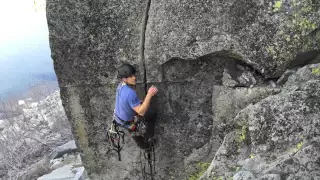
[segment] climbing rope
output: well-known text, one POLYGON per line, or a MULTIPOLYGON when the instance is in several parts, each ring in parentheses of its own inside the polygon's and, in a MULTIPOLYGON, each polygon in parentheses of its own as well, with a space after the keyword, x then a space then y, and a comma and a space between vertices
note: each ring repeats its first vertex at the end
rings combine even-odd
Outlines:
POLYGON ((140 157, 141 169, 143 180, 150 180, 148 179, 154 180, 154 177, 156 173, 155 170, 155 159, 154 142, 152 141, 150 142, 149 143, 149 149, 144 150, 140 150, 140 157))
MULTIPOLYGON (((140 159, 141 169, 143 180, 154 180, 155 172, 155 157, 154 144, 154 140, 149 140, 148 143, 148 149, 140 149, 140 159)), ((115 121, 113 121, 107 133, 107 141, 112 144, 113 148, 112 150, 116 151, 118 154, 119 161, 121 161, 121 153, 120 153, 125 143, 124 138, 125 134, 123 131, 119 130, 119 127, 115 121)), ((141 121, 136 124, 138 129, 142 131, 146 131, 145 119, 143 118, 142 117, 141 121)))

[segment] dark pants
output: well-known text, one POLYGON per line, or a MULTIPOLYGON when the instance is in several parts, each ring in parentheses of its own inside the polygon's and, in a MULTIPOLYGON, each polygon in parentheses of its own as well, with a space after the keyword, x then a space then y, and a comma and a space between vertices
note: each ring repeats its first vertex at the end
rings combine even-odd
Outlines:
POLYGON ((146 113, 145 112, 144 118, 142 117, 141 116, 139 120, 143 120, 145 121, 146 131, 141 137, 141 135, 137 136, 133 135, 132 137, 138 146, 139 147, 143 149, 145 149, 149 148, 149 144, 148 140, 154 137, 154 132, 156 117, 157 116, 156 111, 155 111, 150 107, 146 113))

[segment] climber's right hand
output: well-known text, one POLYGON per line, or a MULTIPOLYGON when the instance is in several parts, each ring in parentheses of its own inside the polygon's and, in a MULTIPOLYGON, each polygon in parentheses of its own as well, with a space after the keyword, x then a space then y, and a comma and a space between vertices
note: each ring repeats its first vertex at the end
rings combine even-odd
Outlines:
POLYGON ((158 90, 153 84, 149 89, 148 92, 149 95, 153 96, 157 94, 158 90))

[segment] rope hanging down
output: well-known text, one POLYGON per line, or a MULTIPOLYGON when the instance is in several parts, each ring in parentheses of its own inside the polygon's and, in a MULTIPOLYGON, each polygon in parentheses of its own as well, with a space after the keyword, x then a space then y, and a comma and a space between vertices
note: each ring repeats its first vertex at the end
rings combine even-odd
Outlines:
POLYGON ((155 157, 154 145, 154 141, 150 141, 149 144, 149 149, 144 150, 140 150, 140 157, 141 169, 143 180, 154 180, 154 177, 156 173, 155 170, 155 157), (145 152, 142 152, 143 151, 145 152))
MULTIPOLYGON (((156 173, 155 170, 155 158, 154 143, 155 143, 153 138, 152 138, 148 140, 148 148, 143 150, 142 148, 140 151, 140 157, 141 169, 143 180, 154 180, 154 177, 156 173)), ((115 121, 113 121, 110 128, 107 133, 107 141, 112 143, 113 148, 112 150, 116 151, 118 154, 119 161, 121 161, 121 153, 120 153, 125 143, 124 138, 125 134, 123 131, 119 130, 119 127, 115 121)), ((139 129, 143 131, 144 131, 146 127, 145 124, 145 119, 143 118, 140 122, 136 124, 138 128, 139 129)))

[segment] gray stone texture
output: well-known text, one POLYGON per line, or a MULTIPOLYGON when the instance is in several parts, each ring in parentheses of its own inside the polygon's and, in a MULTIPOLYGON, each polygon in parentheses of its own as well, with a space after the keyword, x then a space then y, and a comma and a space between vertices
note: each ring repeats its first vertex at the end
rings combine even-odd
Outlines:
POLYGON ((76 146, 75 141, 70 141, 67 143, 57 147, 49 154, 47 158, 50 160, 61 157, 62 156, 65 154, 75 152, 79 151, 78 150, 78 148, 76 146))
MULTIPOLYGON (((61 1, 47 0, 47 14, 51 52, 54 63, 54 68, 57 75, 60 88, 62 102, 69 120, 72 125, 72 129, 77 145, 81 151, 82 155, 82 159, 89 174, 94 179, 122 179, 128 175, 134 180, 136 166, 128 165, 137 161, 139 150, 135 148, 130 148, 130 138, 126 138, 129 147, 125 147, 126 151, 122 154, 124 161, 118 162, 116 153, 110 151, 107 144, 105 134, 111 119, 114 106, 114 96, 116 85, 116 68, 123 62, 129 62, 137 67, 139 82, 143 81, 143 66, 140 62, 140 47, 143 19, 147 5, 146 1, 137 0, 129 1, 79 1, 73 0, 61 1), (114 171, 115 167, 119 172, 114 171)), ((135 179, 140 179, 138 175, 135 179)))
MULTIPOLYGON (((231 56, 242 59, 256 67, 259 71, 265 73, 267 77, 279 76, 287 64, 298 64, 291 62, 299 53, 311 51, 319 49, 319 34, 315 29, 320 26, 319 9, 319 2, 307 0, 298 1, 250 0, 232 0, 220 1, 216 0, 208 1, 193 1, 179 0, 175 1, 165 0, 159 0, 151 2, 146 34, 146 42, 145 53, 148 82, 161 81, 161 65, 171 59, 177 57, 185 59, 192 59, 212 53, 231 56)), ((302 58, 303 62, 307 61, 305 54, 302 58)), ((317 54, 312 53, 310 60, 317 54)))
MULTIPOLYGON (((192 166, 199 162, 211 162, 213 157, 233 151, 242 155, 233 154, 231 160, 243 160, 249 151, 260 152, 260 139, 267 140, 266 147, 273 145, 270 136, 279 137, 277 147, 285 146, 289 143, 296 143, 297 138, 287 133, 298 130, 293 126, 283 127, 284 120, 269 121, 269 114, 264 112, 265 108, 274 108, 276 118, 280 116, 294 119, 292 124, 302 120, 301 124, 312 122, 312 126, 303 127, 300 134, 308 135, 307 131, 317 133, 312 128, 316 122, 316 117, 309 113, 318 106, 309 107, 310 103, 316 104, 317 100, 308 99, 309 95, 317 95, 314 89, 318 86, 316 81, 301 87, 302 91, 295 91, 264 100, 269 95, 277 94, 280 90, 271 88, 265 81, 264 77, 279 77, 287 65, 296 61, 294 57, 303 52, 309 53, 308 58, 303 59, 305 64, 317 54, 315 50, 319 49, 319 2, 308 0, 303 0, 296 3, 289 1, 280 5, 272 0, 187 1, 183 0, 172 1, 162 0, 157 1, 89 0, 67 0, 63 1, 47 0, 47 14, 51 52, 60 88, 62 102, 69 120, 72 125, 72 130, 90 179, 141 179, 140 164, 140 151, 129 136, 126 136, 126 144, 121 154, 123 161, 118 162, 117 155, 107 143, 105 135, 113 114, 115 95, 115 89, 118 82, 116 75, 116 68, 125 61, 133 64, 138 70, 138 91, 140 98, 144 96, 145 86, 156 85, 160 91, 151 104, 159 111, 156 126, 156 163, 157 179, 183 179, 195 171, 192 166), (234 146, 234 140, 239 134, 238 129, 242 122, 247 123, 252 139, 253 147, 242 146, 234 146), (226 98, 233 99, 226 103, 222 96, 218 96, 215 88, 223 85, 230 88, 226 90, 226 98), (247 111, 253 112, 251 119, 246 119, 247 111), (254 128, 266 125, 266 132, 254 128), (277 108, 289 113, 293 117, 278 112, 277 108), (267 120, 263 121, 257 117, 261 113, 261 117, 268 116, 267 120), (280 134, 273 135, 271 129, 280 134), (299 108, 302 103, 307 109, 299 108), (298 115, 305 111, 310 114, 298 115)), ((226 170, 228 176, 233 174, 226 170)))
POLYGON ((233 121, 236 125, 233 131, 225 136, 222 144, 217 151, 210 166, 202 179, 211 179, 215 177, 222 177, 226 178, 230 177, 230 173, 236 174, 239 170, 252 172, 258 178, 266 177, 267 174, 277 174, 281 176, 281 179, 307 179, 318 178, 320 166, 319 161, 319 142, 320 106, 320 76, 315 69, 319 68, 319 64, 305 66, 297 71, 297 72, 290 76, 288 82, 283 86, 285 87, 281 93, 269 96, 255 104, 251 104, 239 111, 233 121))

